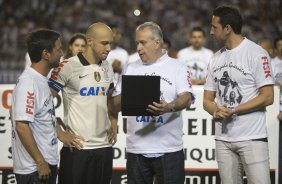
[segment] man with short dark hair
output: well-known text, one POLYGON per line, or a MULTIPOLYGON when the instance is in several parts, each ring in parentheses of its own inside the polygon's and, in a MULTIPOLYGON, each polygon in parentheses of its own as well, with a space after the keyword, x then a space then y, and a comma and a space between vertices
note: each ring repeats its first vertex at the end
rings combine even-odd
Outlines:
POLYGON ((56 120, 52 96, 49 88, 47 75, 51 69, 58 66, 60 59, 63 54, 61 46, 60 34, 54 31, 46 29, 40 29, 30 33, 27 39, 27 43, 28 53, 32 62, 31 67, 26 68, 22 75, 20 77, 13 91, 12 116, 12 148, 14 171, 16 178, 18 184, 28 184, 32 183, 37 184, 55 184, 57 175, 57 164, 59 160, 56 127, 56 120))
POLYGON ((209 62, 209 61, 213 55, 213 51, 204 47, 205 42, 206 38, 205 31, 200 27, 194 27, 189 34, 189 41, 191 45, 191 46, 184 48, 178 51, 177 58, 187 66, 191 72, 192 78, 192 83, 198 85, 202 85, 205 83, 206 71, 207 66, 209 62))
POLYGON ((216 154, 221 180, 223 184, 234 184, 243 183, 242 170, 240 166, 242 164, 247 177, 248 183, 263 184, 270 184, 270 179, 269 156, 268 149, 265 108, 273 103, 273 86, 274 82, 270 65, 270 58, 267 52, 258 45, 251 41, 241 35, 241 30, 243 21, 239 12, 236 8, 229 6, 222 6, 214 9, 212 18, 210 34, 214 37, 216 41, 223 45, 222 49, 215 53, 209 64, 208 73, 204 90, 204 109, 213 116, 216 123, 216 131, 215 135, 216 145, 216 154))

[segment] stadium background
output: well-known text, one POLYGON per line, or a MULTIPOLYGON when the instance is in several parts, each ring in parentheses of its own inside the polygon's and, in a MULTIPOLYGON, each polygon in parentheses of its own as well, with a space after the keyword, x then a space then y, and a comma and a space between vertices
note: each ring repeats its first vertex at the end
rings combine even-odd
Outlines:
MULTIPOLYGON (((245 23, 243 27, 243 34, 255 42, 263 38, 269 38, 272 40, 278 35, 282 33, 282 0, 225 0, 221 1, 215 0, 39 0, 0 0, 0 83, 14 83, 24 66, 24 57, 26 52, 25 39, 26 34, 35 28, 44 27, 50 28, 61 32, 63 36, 64 46, 75 32, 84 32, 90 24, 98 21, 102 21, 108 24, 116 24, 123 31, 123 35, 120 45, 130 53, 134 52, 135 48, 134 35, 135 26, 145 21, 154 21, 160 25, 163 30, 165 37, 169 38, 172 44, 173 49, 178 50, 186 46, 184 37, 186 32, 190 31, 192 27, 199 26, 203 27, 206 32, 209 33, 212 9, 219 5, 228 4, 232 4, 238 6, 243 14, 245 23), (133 12, 138 8, 140 11, 140 16, 135 16, 133 12)), ((207 33, 207 47, 215 51, 219 48, 211 37, 207 33)))

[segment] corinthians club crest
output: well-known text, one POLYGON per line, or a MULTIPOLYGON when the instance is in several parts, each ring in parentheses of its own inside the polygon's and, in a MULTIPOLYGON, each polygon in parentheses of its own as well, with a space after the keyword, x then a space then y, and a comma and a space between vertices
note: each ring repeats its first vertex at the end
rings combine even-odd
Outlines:
POLYGON ((100 82, 101 78, 101 76, 99 72, 94 72, 94 79, 98 82, 100 82))

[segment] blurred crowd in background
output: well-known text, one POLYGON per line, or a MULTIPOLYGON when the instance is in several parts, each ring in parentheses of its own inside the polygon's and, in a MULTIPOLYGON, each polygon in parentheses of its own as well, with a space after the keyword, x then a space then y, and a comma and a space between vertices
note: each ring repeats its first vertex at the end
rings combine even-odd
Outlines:
POLYGON ((256 42, 266 38, 273 42, 273 39, 282 33, 282 0, 225 0, 221 1, 215 0, 118 0, 22 0, 0 0, 0 84, 9 83, 15 83, 18 76, 24 68, 26 50, 25 39, 27 33, 34 29, 43 27, 53 29, 61 33, 63 38, 64 50, 66 50, 68 41, 74 33, 80 32, 84 33, 88 26, 95 22, 100 21, 118 26, 122 33, 122 37, 119 44, 123 48, 130 54, 135 52, 135 47, 134 32, 137 25, 146 21, 153 21, 160 25, 164 33, 164 37, 170 40, 172 49, 177 51, 187 46, 186 35, 192 28, 198 26, 203 28, 207 35, 206 47, 214 51, 218 50, 220 46, 215 44, 213 39, 209 35, 212 10, 219 5, 227 4, 231 4, 239 7, 244 18, 243 35, 256 42))

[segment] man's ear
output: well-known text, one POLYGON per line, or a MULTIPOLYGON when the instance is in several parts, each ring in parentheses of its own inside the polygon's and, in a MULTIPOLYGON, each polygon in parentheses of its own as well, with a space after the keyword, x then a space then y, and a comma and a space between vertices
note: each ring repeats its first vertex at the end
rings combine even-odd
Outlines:
POLYGON ((156 48, 157 46, 158 48, 161 43, 159 39, 156 39, 154 45, 155 43, 156 48))
POLYGON ((48 60, 50 56, 50 54, 45 48, 42 52, 41 58, 45 60, 48 60))
POLYGON ((87 37, 86 39, 87 41, 87 45, 91 46, 93 43, 93 38, 87 37))
POLYGON ((227 32, 228 33, 229 33, 233 30, 231 26, 228 24, 225 26, 225 28, 227 32))

